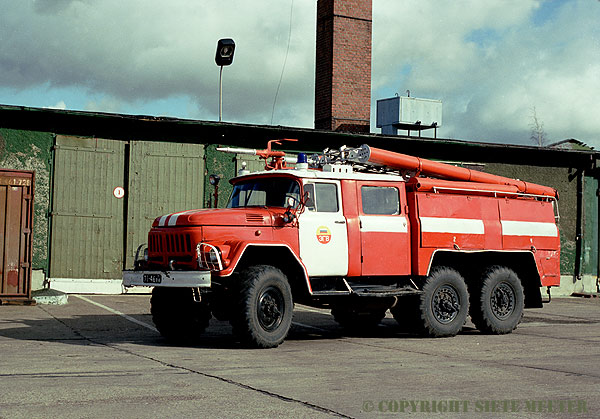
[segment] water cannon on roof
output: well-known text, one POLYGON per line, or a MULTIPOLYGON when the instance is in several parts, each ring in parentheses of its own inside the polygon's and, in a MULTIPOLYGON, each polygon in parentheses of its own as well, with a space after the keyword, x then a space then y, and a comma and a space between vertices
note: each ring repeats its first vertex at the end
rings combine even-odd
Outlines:
POLYGON ((297 157, 288 155, 283 151, 275 150, 272 149, 272 144, 281 145, 281 141, 287 141, 294 142, 299 141, 296 139, 282 139, 278 140, 274 140, 268 141, 267 148, 262 150, 258 149, 223 147, 219 147, 215 150, 222 152, 237 154, 255 155, 264 160, 265 160, 265 170, 279 170, 287 168, 286 163, 295 164, 297 160, 297 157), (272 161, 269 161, 270 157, 272 161))

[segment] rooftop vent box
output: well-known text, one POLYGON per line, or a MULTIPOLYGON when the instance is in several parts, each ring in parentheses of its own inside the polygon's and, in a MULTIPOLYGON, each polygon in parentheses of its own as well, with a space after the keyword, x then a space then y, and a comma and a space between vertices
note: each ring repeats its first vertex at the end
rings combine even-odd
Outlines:
POLYGON ((376 126, 382 129, 382 134, 391 134, 396 135, 398 129, 413 130, 421 130, 440 127, 442 124, 442 102, 437 100, 399 96, 391 98, 383 99, 377 101, 377 113, 376 126))

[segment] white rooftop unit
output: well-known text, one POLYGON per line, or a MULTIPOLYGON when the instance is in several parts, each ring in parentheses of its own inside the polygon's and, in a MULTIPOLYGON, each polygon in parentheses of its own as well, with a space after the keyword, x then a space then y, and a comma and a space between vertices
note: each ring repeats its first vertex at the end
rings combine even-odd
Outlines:
POLYGON ((427 129, 436 128, 442 125, 442 102, 439 100, 426 99, 403 96, 397 96, 392 98, 377 100, 377 111, 376 126, 382 129, 382 134, 397 135, 397 129, 414 130, 421 131, 427 129))

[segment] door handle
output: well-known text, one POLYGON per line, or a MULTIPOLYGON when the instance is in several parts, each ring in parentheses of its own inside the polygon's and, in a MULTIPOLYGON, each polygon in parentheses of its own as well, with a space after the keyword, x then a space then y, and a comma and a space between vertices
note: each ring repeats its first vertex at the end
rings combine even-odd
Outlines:
POLYGON ((346 224, 346 221, 334 221, 334 223, 339 224, 346 224))

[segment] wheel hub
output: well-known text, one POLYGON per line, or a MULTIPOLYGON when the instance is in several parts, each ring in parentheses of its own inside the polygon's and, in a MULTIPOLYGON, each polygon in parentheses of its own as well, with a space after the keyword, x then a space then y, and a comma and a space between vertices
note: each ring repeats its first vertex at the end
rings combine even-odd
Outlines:
POLYGON ((491 309, 493 313, 498 319, 503 320, 509 317, 513 312, 515 308, 515 302, 516 298, 514 290, 508 283, 502 282, 495 286, 491 294, 491 309))
POLYGON ((460 300, 457 291, 452 287, 448 285, 444 285, 437 289, 432 300, 432 309, 435 317, 441 324, 447 324, 453 321, 460 311, 460 300))
POLYGON ((263 292, 259 298, 258 311, 258 319, 261 326, 264 330, 270 331, 276 329, 282 321, 283 315, 283 296, 276 288, 270 287, 263 292))

